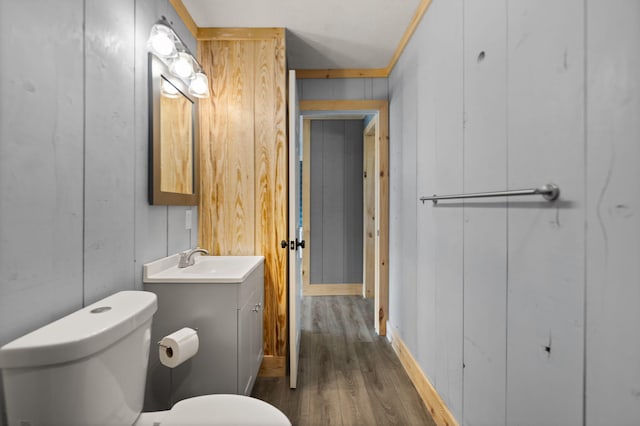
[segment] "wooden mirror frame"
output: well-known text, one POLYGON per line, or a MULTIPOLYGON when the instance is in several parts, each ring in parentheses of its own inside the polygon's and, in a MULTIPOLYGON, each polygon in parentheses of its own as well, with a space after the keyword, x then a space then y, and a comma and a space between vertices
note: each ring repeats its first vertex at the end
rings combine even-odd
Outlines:
POLYGON ((181 80, 172 76, 169 72, 168 68, 161 60, 149 52, 148 67, 149 109, 150 115, 149 128, 149 203, 153 205, 198 205, 199 197, 199 170, 198 166, 199 160, 198 119, 198 100, 188 94, 188 89, 181 80), (162 191, 161 168, 161 133, 160 94, 162 78, 166 79, 180 91, 182 95, 192 102, 192 164, 193 192, 190 194, 162 191))

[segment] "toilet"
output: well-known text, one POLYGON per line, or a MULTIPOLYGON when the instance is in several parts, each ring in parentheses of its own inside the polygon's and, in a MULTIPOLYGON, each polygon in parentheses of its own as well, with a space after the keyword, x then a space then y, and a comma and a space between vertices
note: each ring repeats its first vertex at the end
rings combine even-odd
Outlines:
POLYGON ((149 358, 152 318, 157 308, 156 294, 142 291, 121 291, 15 340, 0 348, 0 368, 2 375, 8 426, 60 425, 69 426, 172 426, 256 425, 267 426, 291 425, 286 416, 276 408, 260 400, 246 396, 225 394, 196 396, 177 402, 170 410, 142 413, 146 373, 149 358))

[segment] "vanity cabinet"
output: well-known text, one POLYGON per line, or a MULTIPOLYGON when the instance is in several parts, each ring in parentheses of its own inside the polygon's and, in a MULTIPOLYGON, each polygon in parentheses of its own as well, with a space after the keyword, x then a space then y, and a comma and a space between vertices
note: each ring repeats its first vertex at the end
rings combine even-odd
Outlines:
POLYGON ((263 348, 264 258, 256 256, 260 263, 244 281, 232 283, 144 283, 144 289, 156 294, 158 298, 158 309, 153 319, 147 388, 145 399, 145 410, 166 409, 179 400, 199 395, 224 393, 250 395, 263 357, 263 348), (172 370, 160 363, 157 343, 165 336, 184 327, 198 329, 199 351, 191 358, 172 370))

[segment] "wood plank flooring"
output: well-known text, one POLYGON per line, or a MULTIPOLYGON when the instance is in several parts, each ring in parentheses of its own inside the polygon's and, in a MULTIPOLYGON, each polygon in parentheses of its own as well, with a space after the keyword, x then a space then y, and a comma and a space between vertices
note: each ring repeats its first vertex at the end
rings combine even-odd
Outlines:
POLYGON ((302 309, 302 325, 298 389, 289 389, 289 377, 269 378, 258 377, 252 395, 277 407, 286 414, 295 426, 338 425, 420 425, 431 426, 435 424, 387 340, 375 334, 373 326, 373 301, 359 296, 304 297, 302 309))

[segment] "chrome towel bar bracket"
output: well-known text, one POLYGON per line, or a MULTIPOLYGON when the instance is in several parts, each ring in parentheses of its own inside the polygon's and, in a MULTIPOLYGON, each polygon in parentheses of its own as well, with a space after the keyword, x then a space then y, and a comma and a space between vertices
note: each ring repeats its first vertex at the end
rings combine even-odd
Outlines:
POLYGON ((558 186, 552 183, 549 183, 537 188, 506 191, 500 191, 476 193, 443 195, 434 195, 430 197, 421 197, 420 200, 424 204, 425 201, 432 201, 435 206, 439 200, 476 198, 502 197, 511 196, 542 195, 545 200, 550 201, 556 200, 559 196, 560 190, 558 186))

